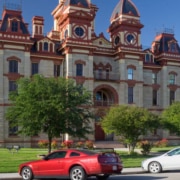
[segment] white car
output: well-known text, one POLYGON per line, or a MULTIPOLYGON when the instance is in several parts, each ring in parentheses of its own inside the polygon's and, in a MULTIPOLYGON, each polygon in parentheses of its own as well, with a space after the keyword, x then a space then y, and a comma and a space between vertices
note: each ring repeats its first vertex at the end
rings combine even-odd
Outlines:
POLYGON ((152 173, 158 173, 162 171, 169 170, 180 170, 180 147, 178 147, 176 148, 171 150, 166 153, 156 157, 149 158, 143 161, 142 161, 141 165, 143 170, 152 173))

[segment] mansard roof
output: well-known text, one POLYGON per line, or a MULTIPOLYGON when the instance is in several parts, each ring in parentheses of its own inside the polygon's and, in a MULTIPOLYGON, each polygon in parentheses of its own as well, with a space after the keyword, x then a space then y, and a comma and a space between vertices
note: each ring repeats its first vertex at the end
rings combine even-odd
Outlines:
POLYGON ((27 27, 27 25, 24 21, 22 17, 22 13, 21 11, 9 10, 5 9, 3 13, 2 22, 0 26, 0 31, 3 32, 7 32, 9 28, 9 19, 15 19, 19 21, 20 23, 20 29, 23 35, 24 34, 29 34, 27 27))
POLYGON ((176 39, 175 39, 174 35, 175 34, 169 33, 163 32, 165 33, 162 33, 156 36, 155 41, 154 39, 154 43, 158 45, 158 53, 165 53, 163 52, 169 53, 173 53, 180 54, 180 48, 178 44, 176 39))
POLYGON ((136 7, 131 0, 120 0, 116 7, 115 8, 112 14, 111 19, 111 20, 116 18, 123 14, 126 15, 130 15, 137 16, 139 17, 140 15, 137 8, 136 7))

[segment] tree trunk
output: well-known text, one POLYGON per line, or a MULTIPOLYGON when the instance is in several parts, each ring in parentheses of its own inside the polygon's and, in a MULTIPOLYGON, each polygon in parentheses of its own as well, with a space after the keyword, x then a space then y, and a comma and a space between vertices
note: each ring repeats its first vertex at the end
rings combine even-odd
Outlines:
POLYGON ((133 153, 135 148, 134 144, 127 144, 129 150, 129 154, 133 153))
POLYGON ((48 136, 49 143, 48 144, 48 153, 52 152, 51 151, 51 149, 52 137, 51 136, 48 136))

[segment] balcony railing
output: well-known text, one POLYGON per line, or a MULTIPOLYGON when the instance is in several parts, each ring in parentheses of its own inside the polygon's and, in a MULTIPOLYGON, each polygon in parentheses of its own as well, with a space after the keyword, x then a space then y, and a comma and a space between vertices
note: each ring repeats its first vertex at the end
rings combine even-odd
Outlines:
POLYGON ((112 106, 114 103, 114 101, 107 101, 99 100, 95 100, 94 103, 95 106, 112 106))
POLYGON ((119 80, 120 78, 120 74, 117 73, 105 72, 94 71, 94 79, 97 80, 107 80, 105 81, 110 80, 119 80))
POLYGON ((50 31, 47 35, 49 38, 58 39, 60 38, 60 32, 56 31, 50 31))

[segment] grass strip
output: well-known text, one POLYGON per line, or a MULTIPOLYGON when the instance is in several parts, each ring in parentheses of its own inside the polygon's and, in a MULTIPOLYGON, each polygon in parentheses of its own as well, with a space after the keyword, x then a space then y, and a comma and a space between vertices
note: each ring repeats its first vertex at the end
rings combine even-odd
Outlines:
MULTIPOLYGON (((0 148, 0 158, 1 160, 0 173, 11 173, 18 172, 18 168, 20 164, 25 162, 38 159, 38 155, 43 154, 47 154, 47 149, 31 148, 21 148, 18 152, 12 151, 12 152, 7 149, 3 148, 0 148)), ((117 152, 120 156, 123 162, 124 168, 127 168, 140 167, 143 160, 147 158, 152 157, 152 155, 147 155, 145 156, 141 154, 137 154, 137 153, 131 155, 126 151, 117 151, 117 152)), ((154 148, 150 151, 153 152, 159 152, 163 153, 173 148, 174 147, 167 147, 163 148, 154 148)))

